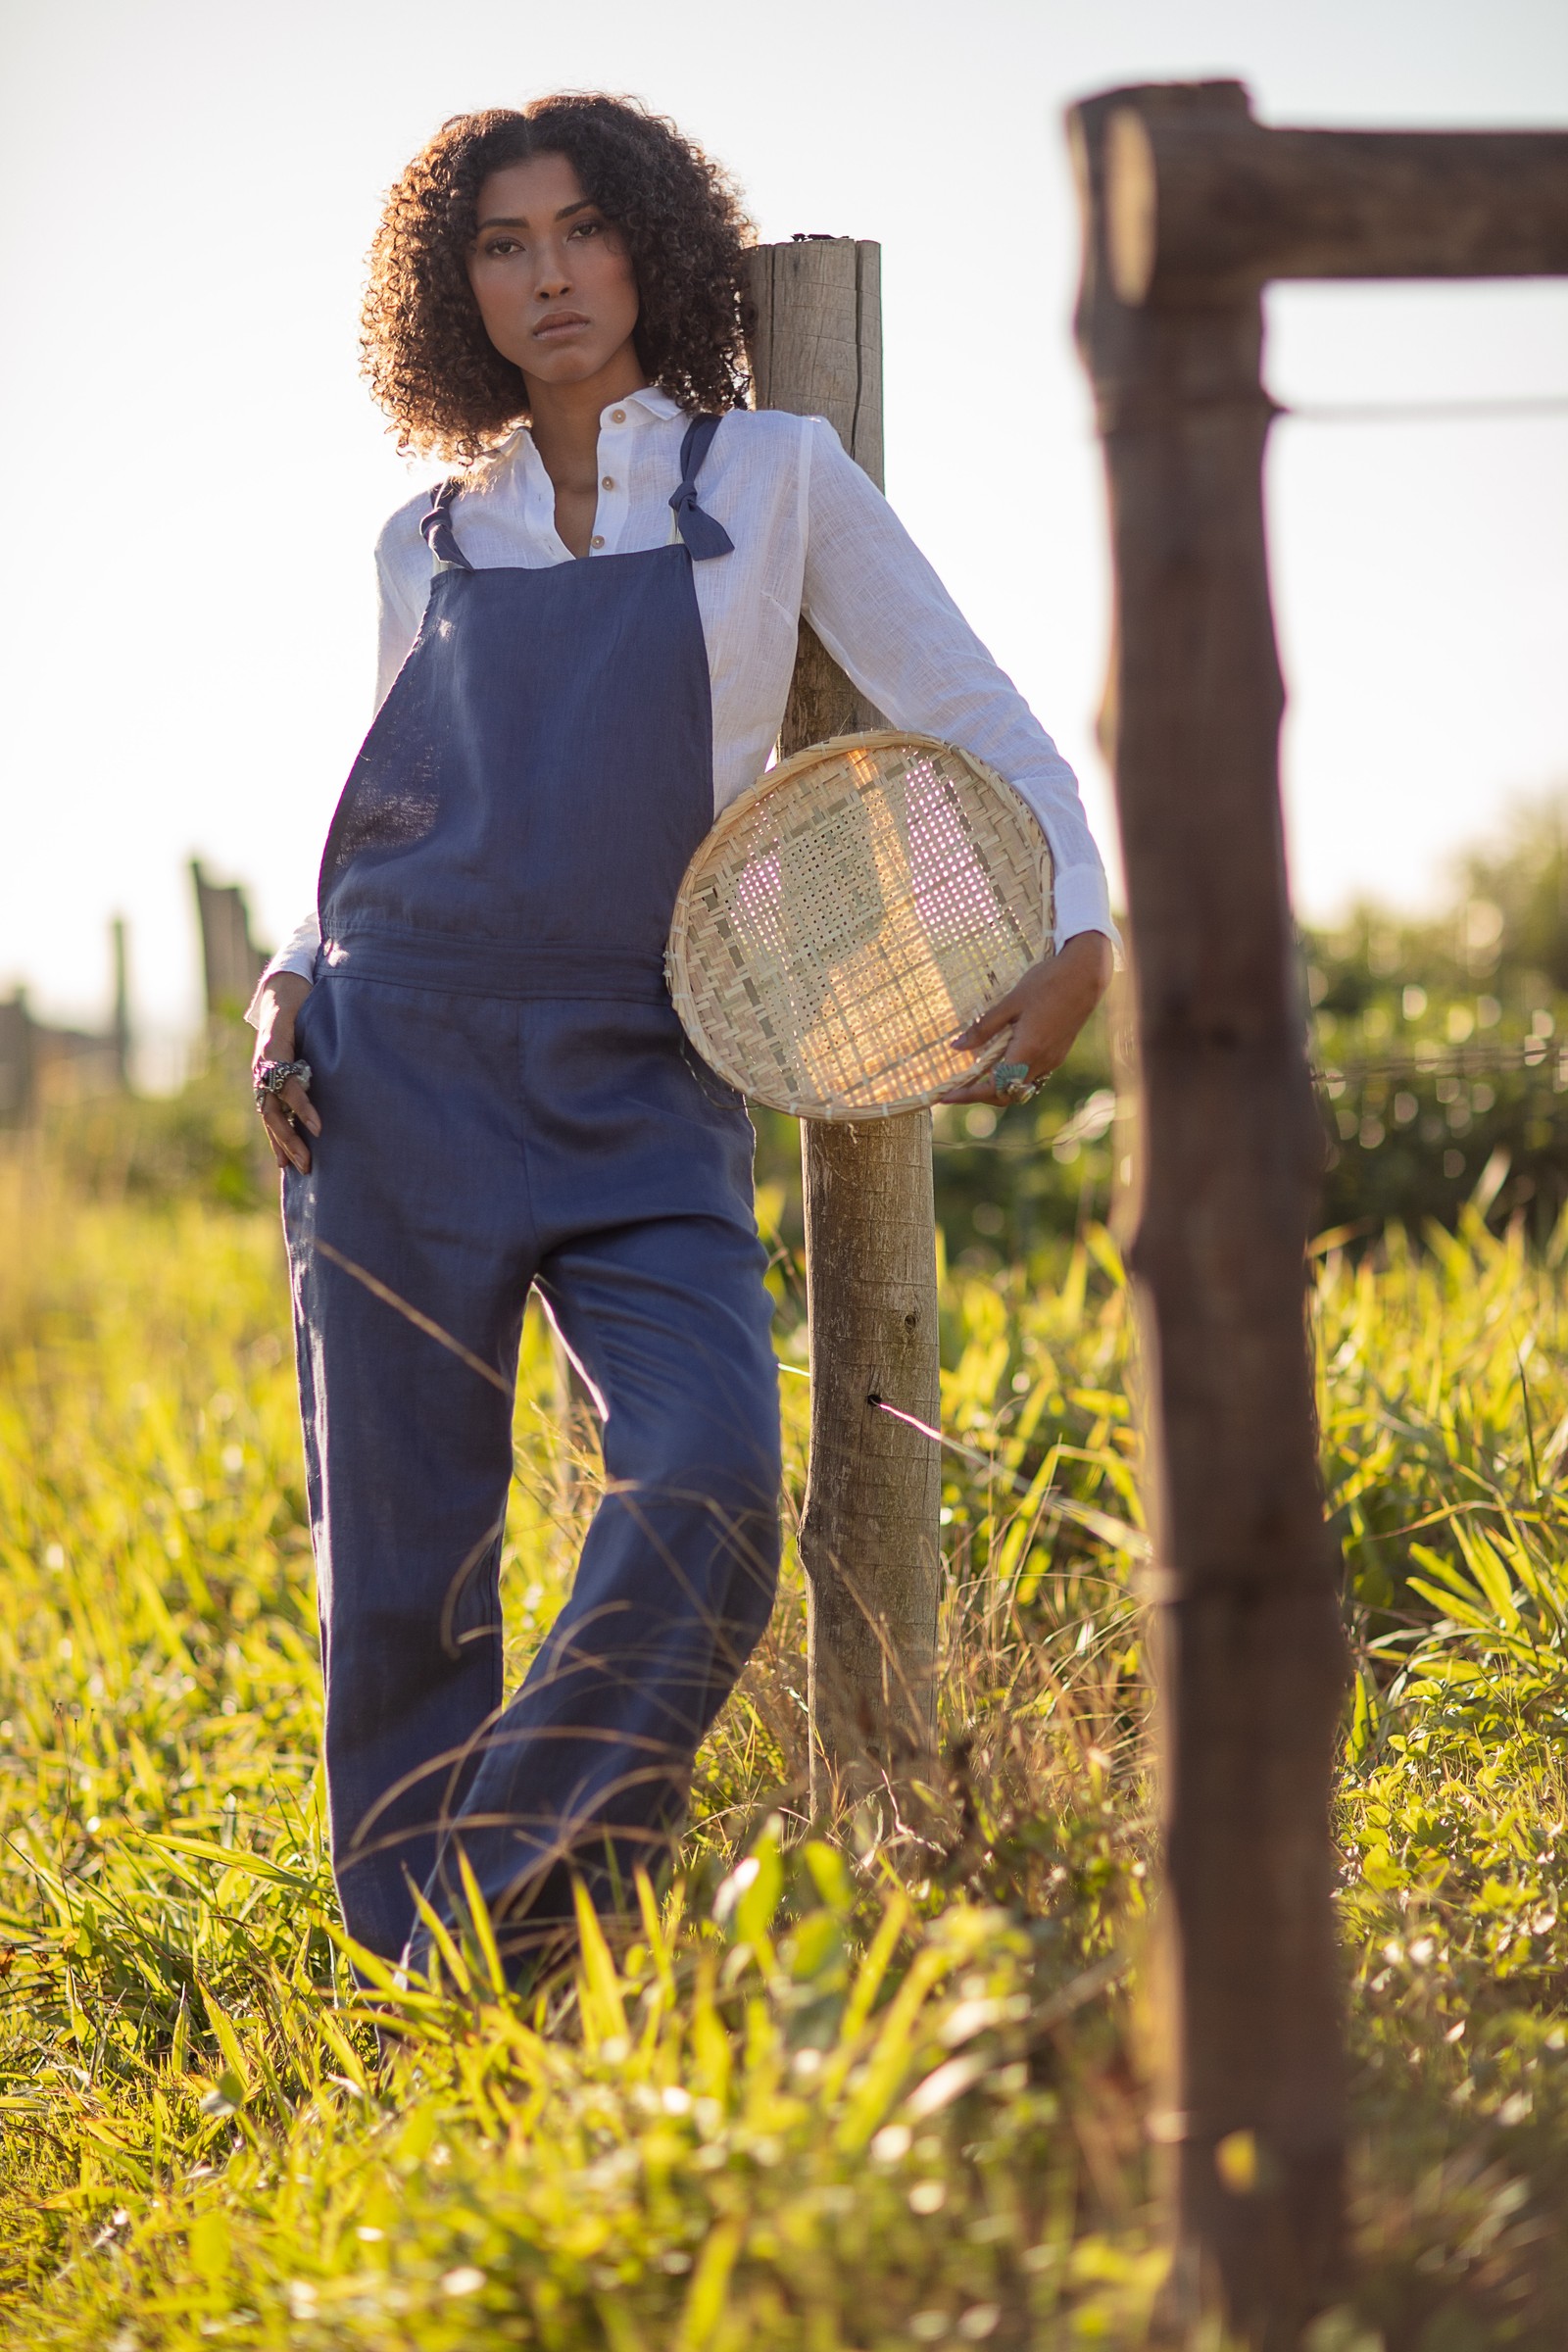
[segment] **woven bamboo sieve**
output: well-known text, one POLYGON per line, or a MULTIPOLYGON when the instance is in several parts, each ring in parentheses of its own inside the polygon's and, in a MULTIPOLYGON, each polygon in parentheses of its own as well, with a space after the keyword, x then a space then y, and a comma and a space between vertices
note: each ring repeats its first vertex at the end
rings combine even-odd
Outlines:
POLYGON ((806 1118, 844 1121, 893 1115, 925 1105, 983 1071, 1004 1053, 1004 1037, 976 1055, 956 1053, 949 1042, 1051 949, 1052 862, 1041 827, 1018 794, 970 755, 933 738, 882 730, 831 739, 784 760, 723 812, 690 863, 677 900, 665 960, 670 995, 691 1041, 719 1075, 754 1100, 806 1118))

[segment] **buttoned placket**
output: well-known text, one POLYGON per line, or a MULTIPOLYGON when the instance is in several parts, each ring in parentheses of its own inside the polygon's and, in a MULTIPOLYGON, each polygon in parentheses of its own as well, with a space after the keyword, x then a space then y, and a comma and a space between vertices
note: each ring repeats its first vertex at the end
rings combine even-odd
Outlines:
MULTIPOLYGON (((599 468, 598 495, 589 550, 590 555, 619 552, 630 514, 629 475, 633 460, 630 437, 643 424, 664 416, 663 409, 654 409, 634 397, 602 412, 596 459, 599 468)), ((525 516, 529 532, 554 562, 575 560, 557 530, 555 518, 555 489, 526 428, 519 434, 518 453, 525 476, 525 516)))
MULTIPOLYGON (((623 539, 629 515, 628 476, 632 458, 629 438, 636 428, 629 406, 616 404, 602 411, 597 456, 600 470, 594 529, 590 542, 590 554, 617 552, 623 539)), ((638 416, 649 414, 639 405, 638 416)))

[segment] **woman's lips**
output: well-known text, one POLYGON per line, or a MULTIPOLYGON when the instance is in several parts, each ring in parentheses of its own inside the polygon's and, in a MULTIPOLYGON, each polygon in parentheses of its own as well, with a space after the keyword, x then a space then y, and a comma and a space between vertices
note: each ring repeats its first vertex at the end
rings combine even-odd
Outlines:
POLYGON ((579 314, 555 315, 543 320, 533 331, 535 339, 550 339, 563 334, 586 328, 590 322, 579 314))

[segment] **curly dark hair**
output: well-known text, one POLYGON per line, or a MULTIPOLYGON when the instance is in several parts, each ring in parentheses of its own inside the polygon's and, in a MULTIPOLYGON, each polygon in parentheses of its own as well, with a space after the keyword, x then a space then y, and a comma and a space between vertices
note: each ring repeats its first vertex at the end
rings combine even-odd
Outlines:
POLYGON ((540 99, 522 110, 494 110, 451 118, 409 165, 391 190, 371 248, 362 325, 362 360, 374 396, 393 422, 401 449, 469 465, 486 455, 528 412, 523 372, 497 350, 486 334, 466 274, 480 186, 489 173, 540 154, 560 154, 570 162, 585 192, 625 239, 639 294, 636 351, 650 379, 685 407, 710 413, 744 405, 747 387, 743 254, 753 232, 727 174, 668 122, 632 101, 600 94, 564 94, 540 99))

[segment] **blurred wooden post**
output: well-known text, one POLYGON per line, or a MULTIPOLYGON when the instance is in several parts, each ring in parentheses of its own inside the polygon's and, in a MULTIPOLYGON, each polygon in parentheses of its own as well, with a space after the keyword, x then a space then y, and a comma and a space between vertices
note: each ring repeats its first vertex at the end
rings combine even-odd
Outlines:
MULTIPOLYGON (((934 1735, 934 1673, 939 1589, 940 1456, 934 1442, 876 1406, 883 1400, 934 1427, 939 1417, 938 1326, 930 1116, 923 1112, 893 1119, 802 1126, 811 1387, 809 1472, 800 1548, 808 1575, 813 1811, 834 1793, 856 1794, 929 1746, 934 1735)), ((826 416, 853 457, 882 485, 882 419, 879 247, 873 243, 815 237, 759 248, 753 259, 755 405, 826 416)), ((803 621, 795 678, 780 739, 785 755, 826 737, 882 723, 803 621)))
POLYGON ((1133 938, 1144 1156, 1141 1196, 1127 1199, 1129 1262, 1146 1335, 1147 1418, 1155 1528, 1171 2013, 1168 2094, 1154 2133, 1175 2152, 1174 2322, 1185 2328, 1216 2297, 1241 2340, 1281 2352, 1339 2291, 1344 2264, 1344 2088, 1328 1812, 1336 1720, 1347 1672, 1335 1559, 1317 1481, 1302 1291, 1319 1161, 1297 996, 1278 783, 1282 687, 1271 621, 1261 468, 1272 405, 1261 383, 1262 284, 1271 277, 1537 274, 1568 271, 1568 134, 1283 131, 1257 125, 1239 83, 1112 90, 1069 115, 1086 231, 1078 340, 1094 383, 1109 485, 1116 582, 1115 651, 1107 700, 1133 938))
POLYGON ((22 1127, 30 1120, 35 1104, 36 1073, 35 1032, 24 989, 18 988, 9 1000, 0 1001, 0 1128, 22 1127))
POLYGON ((128 928, 124 917, 115 916, 111 923, 111 938, 114 997, 113 1002, 112 1034, 118 1080, 122 1089, 128 1089, 132 1042, 129 1009, 128 928))
MULTIPOLYGON (((1256 283, 1222 301, 1155 313, 1124 306, 1107 278, 1104 244, 1106 124, 1127 94, 1092 100, 1071 116, 1090 239, 1078 327, 1097 394, 1110 491, 1116 580, 1114 763, 1132 929, 1145 1165, 1127 1252, 1143 1323, 1155 1543, 1169 1914, 1176 2008, 1164 2110, 1154 2127, 1175 2156, 1178 2317, 1189 2322, 1216 2289, 1243 2340, 1285 2346, 1330 2295, 1342 2261, 1343 2073, 1328 1813, 1335 1724, 1346 1669, 1334 1567, 1316 1476, 1302 1275, 1318 1154, 1295 983, 1276 764, 1283 697, 1272 627, 1263 534, 1261 465, 1271 407, 1260 383, 1261 301, 1256 283)), ((1233 84, 1138 94, 1138 103, 1222 122, 1246 100, 1233 84)))
POLYGON ((0 1001, 0 1129, 26 1127, 44 1109, 128 1088, 131 1040, 128 1003, 127 926, 122 917, 111 921, 111 946, 115 1004, 109 1029, 102 1033, 41 1023, 32 1016, 24 989, 18 988, 9 1000, 0 1001))
POLYGON ((242 1016, 268 959, 267 953, 253 944, 250 934, 248 908, 243 890, 236 885, 217 885, 207 876, 199 860, 192 858, 190 867, 197 903, 203 952, 205 992, 210 1024, 230 1025, 242 1016))

